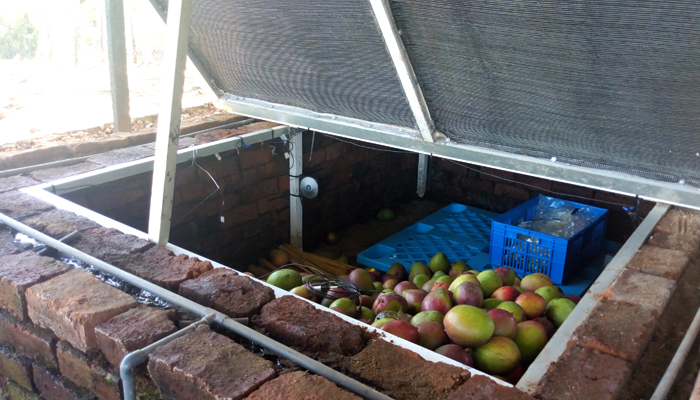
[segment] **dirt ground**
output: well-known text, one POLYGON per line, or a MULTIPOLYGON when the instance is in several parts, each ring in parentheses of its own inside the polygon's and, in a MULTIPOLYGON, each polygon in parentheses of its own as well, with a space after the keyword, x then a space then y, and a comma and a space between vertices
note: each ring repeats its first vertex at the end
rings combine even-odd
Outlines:
MULTIPOLYGON (((633 372, 629 385, 620 400, 641 400, 650 398, 672 359, 695 315, 696 311, 700 306, 700 263, 696 261, 689 265, 679 280, 677 288, 666 310, 657 323, 657 329, 642 358, 633 372)), ((696 340, 669 394, 666 399, 689 399, 694 383, 700 369, 700 340, 696 340)))
MULTIPOLYGON (((19 141, 28 142, 45 140, 46 136, 61 133, 72 133, 74 138, 81 132, 86 141, 98 132, 84 132, 91 127, 102 127, 101 134, 110 134, 109 126, 113 120, 108 65, 63 67, 53 63, 27 60, 0 60, 0 136, 0 145, 19 141)), ((129 65, 130 114, 135 123, 139 118, 158 113, 161 69, 159 64, 129 65)), ((215 101, 215 97, 196 69, 189 62, 186 74, 182 107, 194 107, 215 101)))

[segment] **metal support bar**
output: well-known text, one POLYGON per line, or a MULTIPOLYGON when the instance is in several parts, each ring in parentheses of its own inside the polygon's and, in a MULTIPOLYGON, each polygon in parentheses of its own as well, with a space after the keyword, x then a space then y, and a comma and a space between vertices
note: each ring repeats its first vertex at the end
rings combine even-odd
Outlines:
POLYGON ((303 136, 301 131, 290 133, 291 150, 290 165, 290 244, 298 249, 302 249, 303 241, 303 217, 302 204, 300 196, 300 180, 303 169, 303 136))
MULTIPOLYGON (((217 97, 223 96, 224 92, 218 85, 207 69, 199 56, 192 48, 188 46, 187 52, 190 60, 200 73, 217 97)), ((159 4, 158 0, 150 0, 151 4, 164 22, 167 20, 167 11, 159 4)))
MULTIPOLYGON (((152 156, 130 162, 87 172, 40 185, 36 187, 61 195, 92 186, 113 181, 153 170, 155 156, 152 156)), ((191 160, 195 153, 200 158, 227 151, 279 137, 290 129, 286 126, 279 126, 274 128, 262 130, 218 141, 181 149, 177 153, 177 164, 191 160)))
POLYGON ((564 323, 558 329, 543 350, 529 367, 517 384, 516 387, 530 394, 534 393, 539 382, 551 364, 557 361, 564 352, 574 331, 582 322, 586 320, 609 287, 614 282, 637 251, 646 241, 655 226, 671 207, 667 204, 658 203, 652 210, 614 257, 593 284, 589 290, 576 306, 564 323))
POLYGON ((110 82, 114 123, 114 132, 131 132, 131 122, 129 100, 129 93, 127 73, 127 62, 123 0, 105 0, 106 25, 107 31, 110 82))
MULTIPOLYGON (((75 241, 76 240, 78 240, 81 236, 80 232, 76 230, 63 237, 57 240, 61 241, 60 242, 68 244, 75 241)), ((37 255, 45 255, 48 251, 52 249, 51 247, 46 247, 36 252, 37 255)))
POLYGON ((682 341, 661 380, 655 390, 650 400, 665 400, 673 385, 689 353, 700 331, 700 309, 698 309, 692 322, 682 341))
POLYGON ((240 319, 230 318, 224 314, 204 306, 111 265, 63 243, 20 222, 0 212, 0 221, 17 230, 39 241, 121 280, 153 294, 174 305, 185 309, 202 317, 211 314, 215 315, 215 323, 231 331, 268 349, 281 357, 284 357, 310 371, 326 378, 340 386, 364 398, 374 400, 391 400, 391 398, 345 375, 254 330, 242 324, 248 319, 240 319))
POLYGON ((168 242, 171 222, 176 162, 180 128, 183 91, 192 6, 192 0, 170 0, 169 5, 169 12, 166 30, 166 44, 164 60, 164 70, 157 130, 151 201, 150 202, 149 231, 149 239, 162 247, 168 242))
POLYGON ((428 165, 429 155, 423 154, 419 154, 418 164, 417 181, 417 193, 421 199, 425 195, 427 188, 427 183, 428 165))
POLYGON ((378 25, 401 84, 411 109, 415 118, 418 129, 424 141, 434 142, 435 128, 431 118, 429 110, 416 76, 394 20, 388 0, 370 0, 371 5, 378 25))
POLYGON ((559 162, 474 146, 449 142, 431 143, 416 138, 419 133, 412 129, 385 124, 375 123, 329 114, 319 113, 299 108, 229 95, 225 95, 220 100, 219 106, 235 113, 261 119, 279 122, 285 124, 367 142, 469 163, 566 183, 633 196, 638 195, 641 199, 700 209, 700 189, 687 185, 658 181, 616 171, 596 169, 566 164, 559 162))
POLYGON ((213 320, 216 314, 209 314, 200 320, 186 327, 139 350, 131 352, 124 357, 120 364, 120 377, 122 381, 124 400, 136 400, 135 381, 135 377, 134 368, 148 360, 148 355, 160 347, 192 331, 202 324, 210 324, 213 320))

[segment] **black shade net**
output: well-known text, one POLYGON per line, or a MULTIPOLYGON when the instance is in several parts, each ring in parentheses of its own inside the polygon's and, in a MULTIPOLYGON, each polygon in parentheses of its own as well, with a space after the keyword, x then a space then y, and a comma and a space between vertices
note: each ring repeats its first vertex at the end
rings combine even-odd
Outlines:
POLYGON ((369 5, 365 0, 338 1, 296 0, 273 1, 265 0, 195 0, 193 6, 192 24, 190 42, 222 89, 234 95, 304 108, 318 112, 330 113, 370 121, 412 127, 415 122, 369 5))
POLYGON ((618 170, 654 179, 675 182, 683 179, 698 186, 700 180, 700 1, 524 0, 512 1, 392 0, 393 13, 435 122, 436 128, 455 141, 544 158, 556 157, 560 161, 591 167, 618 170))
MULTIPOLYGON (((392 10, 437 128, 455 142, 475 145, 596 168, 621 171, 653 179, 672 182, 682 180, 700 187, 700 3, 696 0, 665 1, 583 0, 475 0, 391 0, 392 10)), ((415 123, 367 0, 331 1, 307 0, 194 0, 190 44, 223 91, 240 96, 376 122, 412 127, 415 123)))

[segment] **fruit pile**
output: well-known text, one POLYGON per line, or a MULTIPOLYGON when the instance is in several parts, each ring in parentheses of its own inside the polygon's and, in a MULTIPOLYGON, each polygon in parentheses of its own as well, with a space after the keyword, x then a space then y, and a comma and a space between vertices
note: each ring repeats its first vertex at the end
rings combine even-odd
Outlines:
POLYGON ((327 287, 323 297, 319 297, 309 278, 289 269, 278 270, 270 275, 267 282, 319 303, 337 311, 492 375, 496 375, 511 383, 516 383, 527 368, 535 359, 559 326, 564 322, 579 300, 578 296, 566 296, 545 274, 535 273, 519 279, 513 269, 505 267, 480 272, 473 270, 462 261, 451 263, 443 253, 437 253, 427 265, 419 262, 413 264, 408 272, 401 263, 394 263, 385 274, 372 268, 350 270, 347 276, 340 276, 358 290, 348 292, 327 287))

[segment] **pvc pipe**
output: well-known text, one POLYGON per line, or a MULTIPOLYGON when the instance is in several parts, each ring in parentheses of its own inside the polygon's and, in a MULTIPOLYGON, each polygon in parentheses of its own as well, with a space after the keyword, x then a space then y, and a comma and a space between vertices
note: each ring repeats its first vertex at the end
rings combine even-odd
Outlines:
POLYGON ((211 313, 204 317, 200 320, 186 327, 139 350, 131 352, 124 357, 120 364, 120 377, 122 381, 124 400, 136 400, 134 367, 143 363, 148 359, 148 355, 160 347, 186 334, 195 329, 200 325, 205 323, 208 324, 214 319, 215 314, 211 313))
POLYGON ((668 394, 680 370, 684 363, 691 348, 695 341, 697 336, 700 331, 700 309, 698 309, 692 322, 673 358, 662 378, 655 390, 650 400, 664 400, 668 394))
POLYGON ((192 312, 202 317, 215 313, 214 322, 227 329, 270 350, 279 356, 290 360, 312 372, 326 378, 342 387, 367 399, 374 400, 391 400, 391 398, 349 377, 344 375, 321 363, 274 340, 242 324, 242 320, 247 323, 247 319, 240 319, 230 318, 224 314, 199 304, 109 264, 61 242, 5 215, 0 212, 0 221, 13 228, 68 255, 88 264, 125 282, 150 292, 168 302, 192 312))

